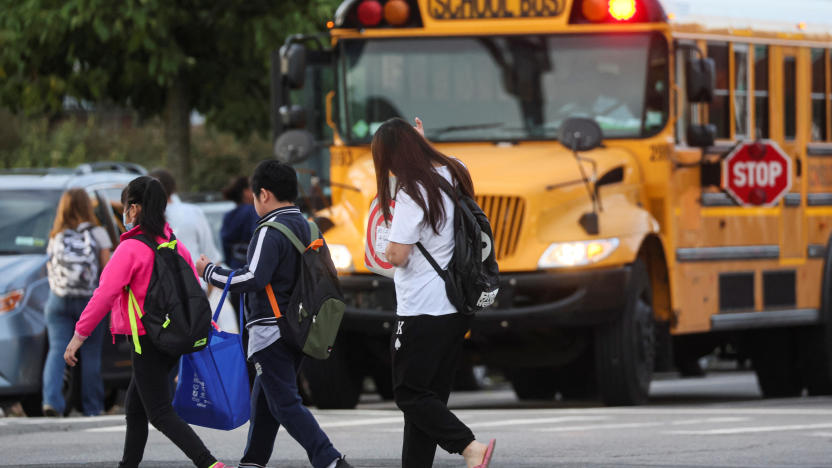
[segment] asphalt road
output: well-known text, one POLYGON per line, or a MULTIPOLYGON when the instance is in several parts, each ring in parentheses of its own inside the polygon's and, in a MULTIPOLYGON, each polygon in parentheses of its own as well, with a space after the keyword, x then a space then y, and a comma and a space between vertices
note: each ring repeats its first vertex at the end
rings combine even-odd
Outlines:
MULTIPOLYGON (((498 438, 494 467, 547 467, 670 466, 675 467, 750 466, 832 466, 832 398, 760 399, 754 375, 746 372, 714 373, 705 378, 689 379, 663 378, 654 382, 651 391, 652 400, 648 406, 632 408, 605 408, 594 402, 518 402, 509 388, 453 394, 451 403, 461 419, 468 423, 480 439, 498 438)), ((124 434, 123 415, 88 418, 0 418, 0 466, 75 467, 89 468, 114 466, 120 457, 124 434)), ((373 401, 369 396, 356 411, 313 411, 334 443, 356 467, 399 467, 402 417, 390 402, 373 401)), ((215 455, 225 462, 236 462, 245 443, 247 426, 228 432, 197 428, 215 455)), ((187 459, 158 432, 151 431, 143 467, 191 467, 187 459)), ((291 468, 310 466, 301 448, 281 431, 270 466, 291 468)), ((437 451, 436 467, 464 467, 460 457, 437 451)))

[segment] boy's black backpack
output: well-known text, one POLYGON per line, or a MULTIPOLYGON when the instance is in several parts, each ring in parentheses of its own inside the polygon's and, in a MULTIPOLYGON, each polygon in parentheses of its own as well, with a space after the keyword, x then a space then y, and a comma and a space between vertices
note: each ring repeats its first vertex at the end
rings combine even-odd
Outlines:
POLYGON ((313 358, 326 360, 332 352, 345 307, 336 271, 328 249, 315 223, 309 221, 312 242, 306 247, 287 226, 278 222, 266 222, 259 224, 256 230, 266 227, 272 227, 281 232, 295 247, 301 255, 299 273, 295 287, 290 297, 288 310, 279 311, 270 283, 266 289, 280 328, 282 337, 294 348, 313 358))
POLYGON ((470 315, 493 304, 499 291, 499 271, 495 256, 493 236, 489 220, 474 199, 462 193, 461 189, 452 187, 450 183, 442 178, 442 188, 454 201, 454 250, 446 270, 441 269, 435 260, 419 241, 416 245, 441 278, 445 281, 447 295, 452 305, 462 314, 470 315))
POLYGON ((167 354, 176 356, 202 350, 206 347, 211 327, 212 314, 210 304, 191 267, 184 258, 176 252, 176 238, 172 234, 168 242, 158 244, 144 234, 133 237, 154 250, 154 264, 144 303, 144 311, 140 307, 131 290, 128 289, 128 312, 134 344, 137 353, 142 354, 137 335, 136 316, 140 319, 147 335, 158 349, 167 354))

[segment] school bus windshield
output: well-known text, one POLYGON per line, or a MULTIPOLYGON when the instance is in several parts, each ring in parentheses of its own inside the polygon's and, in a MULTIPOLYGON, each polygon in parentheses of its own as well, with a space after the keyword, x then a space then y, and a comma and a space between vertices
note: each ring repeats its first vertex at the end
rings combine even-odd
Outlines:
POLYGON ((411 119, 418 116, 428 123, 428 138, 435 142, 544 140, 556 138, 560 123, 569 117, 587 117, 595 119, 603 129, 606 138, 633 138, 649 136, 663 128, 667 118, 667 43, 660 36, 647 33, 622 35, 541 35, 403 39, 347 40, 341 42, 341 50, 344 93, 346 97, 346 128, 350 143, 367 143, 381 122, 395 116, 411 119))

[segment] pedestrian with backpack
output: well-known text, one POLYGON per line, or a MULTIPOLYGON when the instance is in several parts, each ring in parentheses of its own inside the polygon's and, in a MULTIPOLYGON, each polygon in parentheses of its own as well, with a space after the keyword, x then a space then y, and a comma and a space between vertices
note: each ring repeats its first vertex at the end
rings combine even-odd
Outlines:
MULTIPOLYGON (((290 333, 282 314, 292 308, 290 301, 298 284, 303 256, 294 244, 298 243, 311 249, 324 243, 316 233, 314 237, 311 226, 293 203, 298 194, 297 174, 292 167, 275 160, 266 160, 257 165, 251 180, 255 209, 260 217, 257 230, 248 247, 246 265, 233 271, 229 292, 246 293, 245 320, 249 335, 247 356, 254 363, 256 375, 251 394, 251 417, 247 444, 239 467, 265 467, 271 458, 278 430, 282 426, 305 449, 313 468, 347 468, 351 466, 334 447, 313 416, 302 403, 297 384, 297 376, 303 356, 293 336, 282 336, 290 333), (281 224, 291 236, 281 231, 281 224)), ((213 263, 204 255, 197 262, 197 269, 206 281, 218 287, 224 286, 232 272, 213 263)))
MULTIPOLYGON (((43 371, 43 411, 45 416, 60 416, 68 410, 62 392, 65 365, 61 355, 73 336, 76 323, 98 284, 99 274, 109 259, 112 247, 112 243, 105 229, 95 225, 96 221, 91 200, 83 188, 74 188, 66 191, 61 197, 47 247, 47 273, 50 291, 44 311, 49 341, 49 347, 43 371)), ((80 354, 83 365, 81 371, 81 402, 84 416, 96 416, 104 411, 104 390, 101 374, 101 352, 106 326, 102 324, 94 328, 89 335, 90 345, 80 354)))
POLYGON ((142 176, 131 181, 122 192, 123 219, 127 232, 121 235, 121 241, 102 273, 100 283, 77 323, 74 336, 65 351, 64 358, 73 367, 77 362, 76 354, 108 311, 112 310, 112 334, 131 335, 134 348, 132 355, 132 376, 125 398, 125 409, 127 426, 123 457, 118 467, 137 467, 142 460, 148 436, 148 422, 173 442, 200 468, 224 468, 225 464, 217 461, 192 429, 174 411, 171 404, 169 373, 178 363, 182 348, 201 349, 205 344, 203 339, 177 347, 178 340, 172 340, 171 335, 179 336, 179 330, 188 315, 183 308, 183 294, 188 294, 187 302, 206 309, 207 319, 203 325, 206 338, 210 327, 210 308, 201 290, 188 249, 176 240, 164 217, 167 197, 159 181, 149 176, 142 176), (167 318, 163 322, 165 306, 159 304, 168 304, 167 318))
POLYGON ((462 454, 468 468, 488 467, 494 448, 494 439, 487 445, 477 441, 471 430, 448 409, 447 403, 461 355, 464 337, 469 328, 470 319, 449 300, 445 282, 423 252, 427 252, 441 269, 446 269, 454 253, 454 223, 456 191, 449 190, 452 185, 469 199, 474 193, 472 179, 462 163, 439 152, 424 137, 420 120, 415 128, 400 118, 393 118, 382 124, 375 133, 371 147, 377 180, 378 201, 385 219, 390 219, 391 192, 395 200, 395 214, 391 222, 386 255, 387 261, 395 266, 394 280, 397 304, 397 320, 391 340, 394 395, 397 406, 403 411, 405 421, 402 454, 402 468, 432 467, 437 444, 448 452, 462 454), (390 187, 391 174, 396 176, 395 187, 390 187))

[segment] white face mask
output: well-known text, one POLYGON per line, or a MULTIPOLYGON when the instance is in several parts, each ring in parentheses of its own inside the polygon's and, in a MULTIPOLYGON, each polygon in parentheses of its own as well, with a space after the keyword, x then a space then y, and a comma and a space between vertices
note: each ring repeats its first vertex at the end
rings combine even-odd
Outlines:
POLYGON ((128 205, 126 209, 123 212, 123 223, 125 227, 126 230, 128 231, 132 230, 135 226, 135 224, 133 223, 128 223, 127 218, 127 214, 130 205, 128 205))

